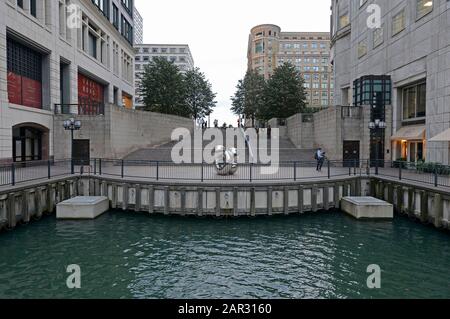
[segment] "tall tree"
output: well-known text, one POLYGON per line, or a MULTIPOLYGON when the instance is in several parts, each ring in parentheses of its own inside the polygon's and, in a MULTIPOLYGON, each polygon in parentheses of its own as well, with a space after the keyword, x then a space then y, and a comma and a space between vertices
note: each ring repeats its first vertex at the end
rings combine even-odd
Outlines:
POLYGON ((173 63, 162 57, 155 57, 145 68, 139 89, 143 97, 144 110, 148 111, 181 116, 186 117, 190 117, 191 113, 185 102, 185 83, 178 67, 173 63))
POLYGON ((190 111, 190 114, 195 120, 203 118, 211 113, 217 102, 215 101, 216 95, 212 90, 212 86, 205 76, 198 67, 194 69, 186 72, 184 77, 185 97, 185 102, 187 106, 190 111))
POLYGON ((237 89, 235 94, 232 98, 232 111, 236 114, 243 114, 247 118, 252 119, 252 123, 254 127, 256 116, 260 109, 264 107, 264 94, 266 87, 266 82, 263 76, 259 75, 256 71, 249 70, 246 74, 243 80, 240 80, 236 88, 237 89))
POLYGON ((263 107, 258 115, 261 119, 268 120, 272 118, 287 118, 298 113, 303 112, 306 108, 306 96, 304 88, 304 79, 291 63, 285 63, 277 68, 267 83, 267 87, 265 91, 265 102, 263 107))

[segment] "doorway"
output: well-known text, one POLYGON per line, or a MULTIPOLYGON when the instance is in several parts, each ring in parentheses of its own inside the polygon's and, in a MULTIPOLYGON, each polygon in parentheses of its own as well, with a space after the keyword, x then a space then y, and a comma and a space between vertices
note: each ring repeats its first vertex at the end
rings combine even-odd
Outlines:
POLYGON ((90 140, 86 139, 76 139, 78 140, 73 140, 73 155, 74 165, 81 166, 90 165, 90 140))
POLYGON ((352 167, 361 165, 360 164, 360 141, 344 141, 343 144, 343 155, 344 167, 352 167))

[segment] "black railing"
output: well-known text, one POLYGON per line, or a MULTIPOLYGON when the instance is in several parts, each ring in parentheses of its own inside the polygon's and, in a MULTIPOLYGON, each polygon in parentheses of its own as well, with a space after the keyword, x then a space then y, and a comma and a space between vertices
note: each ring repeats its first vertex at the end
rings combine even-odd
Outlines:
POLYGON ((76 104, 55 104, 55 114, 60 115, 103 115, 105 114, 105 104, 96 102, 88 102, 90 103, 76 104))
POLYGON ((358 176, 377 176, 381 178, 420 183, 436 187, 450 187, 450 166, 440 165, 426 165, 395 161, 381 161, 360 160, 338 161, 325 161, 318 172, 316 161, 305 161, 283 162, 271 165, 247 163, 239 164, 236 174, 224 176, 219 175, 214 164, 201 163, 197 164, 176 164, 172 162, 158 161, 137 161, 94 158, 80 166, 70 160, 56 160, 25 162, 0 165, 0 186, 16 185, 21 183, 72 176, 72 163, 75 167, 74 174, 87 174, 122 179, 130 179, 138 181, 215 182, 292 182, 317 181, 358 176))

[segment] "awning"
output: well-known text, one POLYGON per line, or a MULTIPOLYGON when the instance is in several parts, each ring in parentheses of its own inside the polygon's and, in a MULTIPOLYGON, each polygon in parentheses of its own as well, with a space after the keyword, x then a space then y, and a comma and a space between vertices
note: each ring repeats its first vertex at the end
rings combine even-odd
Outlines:
POLYGON ((450 140, 450 129, 448 129, 443 132, 430 139, 430 142, 449 142, 450 140))
POLYGON ((403 127, 398 131, 391 137, 391 140, 404 140, 408 141, 413 140, 423 140, 425 139, 425 135, 426 129, 425 125, 418 125, 414 126, 407 126, 403 127))

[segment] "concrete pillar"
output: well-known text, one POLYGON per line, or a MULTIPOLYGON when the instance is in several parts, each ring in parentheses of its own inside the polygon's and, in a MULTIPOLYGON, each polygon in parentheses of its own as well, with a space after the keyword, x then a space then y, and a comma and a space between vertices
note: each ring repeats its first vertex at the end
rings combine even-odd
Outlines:
POLYGON ((388 193, 387 201, 391 204, 394 204, 394 188, 392 183, 388 183, 387 185, 388 193))
POLYGON ((155 191, 153 186, 149 186, 148 189, 148 210, 149 214, 153 214, 154 212, 154 203, 155 191))
POLYGON ((304 190, 303 186, 299 186, 298 191, 298 210, 300 214, 303 214, 304 212, 304 190))
POLYGON ((221 213, 220 200, 220 196, 221 192, 220 188, 216 188, 215 190, 216 198, 216 204, 215 211, 216 217, 220 217, 221 213))
POLYGON ((325 185, 323 189, 323 206, 324 210, 328 211, 329 209, 329 202, 330 204, 329 195, 329 185, 325 185))
POLYGON ((135 199, 135 210, 136 212, 140 212, 141 210, 142 201, 141 196, 142 198, 142 193, 141 186, 139 185, 135 185, 135 194, 136 192, 135 199))
POLYGON ((273 188, 271 187, 269 187, 267 191, 267 211, 269 216, 272 216, 273 214, 273 188))
POLYGON ((408 207, 407 211, 409 216, 412 217, 416 217, 415 212, 415 192, 414 188, 410 188, 412 187, 408 188, 408 207))
POLYGON ((122 184, 122 208, 125 212, 128 208, 129 192, 129 185, 127 184, 122 184))
POLYGON ((12 229, 16 227, 16 223, 15 206, 15 193, 10 193, 8 196, 7 208, 7 212, 8 228, 12 229))
POLYGON ((256 216, 256 212, 255 193, 255 188, 252 188, 251 190, 250 209, 251 216, 254 217, 256 216))
MULTIPOLYGON (((203 196, 204 190, 201 188, 199 188, 198 191, 197 215, 200 217, 204 216, 203 215, 203 196)), ((235 208, 235 214, 236 212, 236 206, 235 208)))
POLYGON ((422 190, 423 191, 420 191, 420 199, 421 204, 420 211, 420 216, 421 222, 425 223, 428 222, 429 218, 428 207, 428 194, 427 192, 422 190))
POLYGON ((117 207, 118 188, 118 185, 116 184, 112 184, 112 191, 111 198, 112 196, 111 205, 112 209, 116 209, 117 207))
POLYGON ((402 214, 403 212, 403 202, 404 204, 403 198, 404 194, 403 190, 403 186, 399 185, 398 185, 396 186, 395 187, 395 191, 397 195, 396 204, 396 208, 398 212, 398 213, 402 214))
POLYGON ((340 187, 341 185, 342 184, 338 183, 334 185, 334 201, 335 209, 340 209, 340 187))
MULTIPOLYGON (((29 202, 29 201, 31 197, 31 192, 29 191, 22 191, 21 195, 22 199, 22 221, 25 223, 29 223, 30 219, 29 202)), ((34 193, 36 197, 37 196, 36 191, 34 193)))
POLYGON ((238 217, 239 214, 238 209, 238 189, 239 188, 235 187, 233 189, 233 204, 234 216, 237 217, 238 217))
POLYGON ((285 215, 289 215, 289 189, 286 187, 284 187, 284 213, 285 215))
POLYGON ((442 195, 440 194, 435 194, 434 199, 434 203, 433 207, 434 213, 433 212, 434 218, 434 224, 436 228, 441 228, 443 224, 442 222, 443 218, 443 204, 442 195))
POLYGON ((165 204, 164 211, 164 215, 169 215, 170 213, 170 190, 168 186, 164 187, 164 198, 165 204))
POLYGON ((314 185, 311 191, 311 198, 312 212, 317 212, 318 208, 317 197, 318 190, 317 185, 314 185))
POLYGON ((38 218, 42 217, 44 209, 41 207, 42 199, 41 201, 43 189, 42 191, 39 187, 35 189, 35 194, 34 198, 35 204, 35 212, 36 210, 35 216, 38 218))
POLYGON ((54 185, 52 184, 48 184, 46 188, 47 209, 46 209, 48 213, 53 213, 54 211, 54 198, 53 194, 54 190, 54 185))
POLYGON ((181 212, 182 216, 185 216, 186 214, 186 189, 184 188, 182 188, 180 192, 181 198, 181 212))

